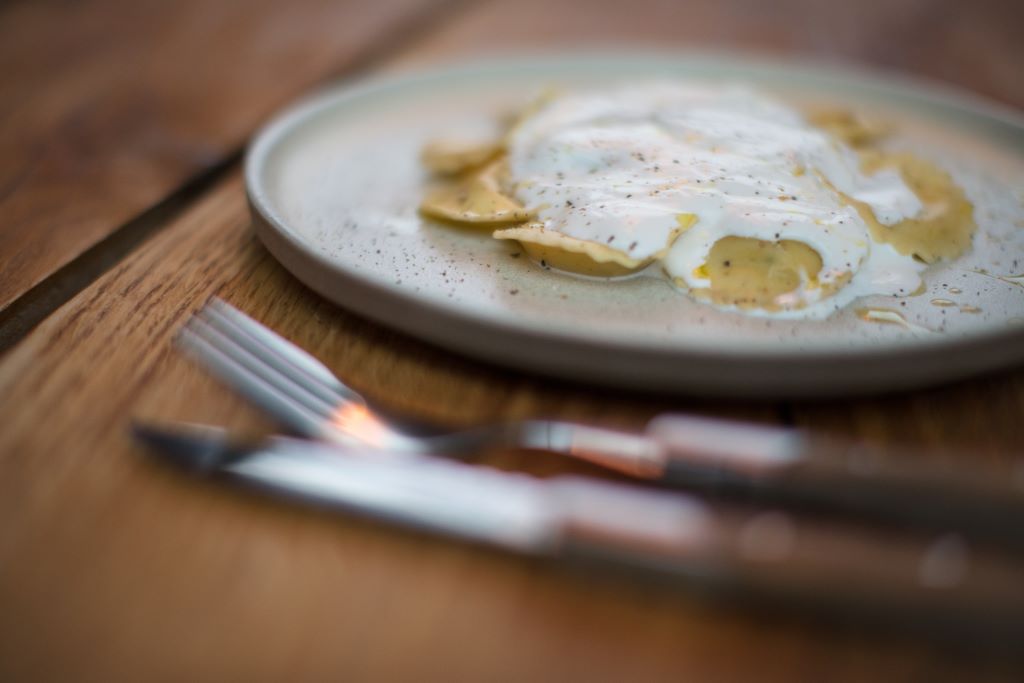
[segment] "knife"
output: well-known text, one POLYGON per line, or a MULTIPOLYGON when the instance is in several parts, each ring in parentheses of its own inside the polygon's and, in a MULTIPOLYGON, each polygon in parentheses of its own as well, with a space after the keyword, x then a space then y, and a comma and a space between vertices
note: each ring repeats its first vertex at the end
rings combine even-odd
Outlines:
POLYGON ((639 433, 553 420, 514 421, 458 430, 410 424, 406 416, 387 416, 335 377, 331 370, 304 350, 216 298, 183 331, 179 341, 205 367, 303 436, 344 444, 357 442, 385 449, 398 449, 468 460, 490 447, 531 448, 564 454, 671 488, 730 495, 741 500, 845 515, 859 519, 926 528, 953 529, 977 539, 997 542, 1024 552, 1024 494, 1024 460, 1006 460, 1012 468, 988 466, 977 458, 942 462, 905 452, 892 453, 792 428, 725 421, 693 415, 661 414, 639 433))
POLYGON ((135 425, 134 434, 158 458, 203 476, 214 476, 254 486, 266 492, 344 510, 378 520, 520 553, 592 567, 614 568, 707 595, 765 603, 990 646, 1019 645, 1024 637, 1024 564, 991 552, 979 553, 955 533, 932 536, 886 535, 857 528, 803 519, 775 510, 712 506, 690 495, 572 477, 537 478, 439 458, 278 438, 251 445, 234 444, 220 429, 135 425))

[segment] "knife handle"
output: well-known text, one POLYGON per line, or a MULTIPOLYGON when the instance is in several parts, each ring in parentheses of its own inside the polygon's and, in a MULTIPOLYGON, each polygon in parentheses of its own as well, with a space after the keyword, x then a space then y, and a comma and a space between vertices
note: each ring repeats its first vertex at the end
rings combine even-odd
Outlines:
POLYGON ((719 594, 915 629, 949 631, 972 636, 1024 640, 1024 564, 1011 557, 975 548, 956 534, 885 533, 848 524, 800 518, 770 508, 753 511, 732 507, 713 508, 682 496, 616 486, 604 490, 589 482, 555 482, 565 513, 562 551, 569 557, 635 570, 692 588, 710 589, 719 594))
POLYGON ((657 416, 647 427, 646 435, 661 447, 663 467, 660 478, 663 483, 736 494, 761 502, 805 506, 851 514, 870 519, 945 528, 1024 549, 1024 482, 1021 476, 972 463, 940 461, 864 447, 852 441, 813 436, 800 430, 678 415, 657 416))

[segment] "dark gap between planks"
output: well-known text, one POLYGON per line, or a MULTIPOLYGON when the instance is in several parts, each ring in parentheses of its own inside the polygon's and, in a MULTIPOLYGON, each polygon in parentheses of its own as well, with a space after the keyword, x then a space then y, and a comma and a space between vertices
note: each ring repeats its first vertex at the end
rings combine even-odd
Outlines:
MULTIPOLYGON (((162 200, 123 225, 38 283, 0 312, 0 355, 12 348, 37 325, 123 260, 137 248, 160 231, 224 177, 243 158, 244 146, 230 151, 223 160, 186 181, 162 200)), ((450 18, 480 0, 443 0, 413 13, 399 23, 386 36, 359 53, 345 65, 317 80, 309 90, 315 90, 340 78, 363 75, 374 66, 396 55, 434 32, 450 18)))

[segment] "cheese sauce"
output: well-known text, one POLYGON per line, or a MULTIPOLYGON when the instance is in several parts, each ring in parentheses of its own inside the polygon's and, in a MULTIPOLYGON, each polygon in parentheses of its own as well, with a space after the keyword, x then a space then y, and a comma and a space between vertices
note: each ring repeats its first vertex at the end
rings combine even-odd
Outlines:
MULTIPOLYGON (((796 110, 743 87, 705 87, 668 83, 653 83, 556 97, 535 110, 510 131, 506 143, 511 190, 517 200, 535 214, 536 228, 621 252, 640 265, 658 259, 665 273, 679 286, 719 307, 778 317, 823 317, 857 297, 872 294, 908 294, 919 287, 923 263, 873 239, 862 210, 869 209, 874 225, 893 226, 921 215, 925 207, 895 168, 880 168, 873 173, 862 172, 860 158, 854 150, 806 122, 796 110), (731 271, 730 253, 755 257, 765 274, 765 295, 723 296, 731 271), (820 261, 778 244, 803 243, 817 253, 820 261), (777 284, 797 277, 793 290, 779 294, 777 284)), ((758 274, 748 268, 742 276, 748 280, 758 274)))

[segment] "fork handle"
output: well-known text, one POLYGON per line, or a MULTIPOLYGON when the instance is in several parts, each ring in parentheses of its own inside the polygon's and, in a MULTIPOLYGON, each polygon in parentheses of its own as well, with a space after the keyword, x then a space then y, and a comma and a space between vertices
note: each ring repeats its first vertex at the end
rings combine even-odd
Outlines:
POLYGON ((739 495, 762 502, 812 507, 886 521, 958 530, 975 538, 1003 543, 1024 549, 1024 482, 1020 476, 974 465, 914 457, 909 453, 889 453, 850 441, 814 436, 800 430, 678 415, 659 416, 650 423, 645 434, 659 446, 664 463, 660 478, 664 484, 739 495))

